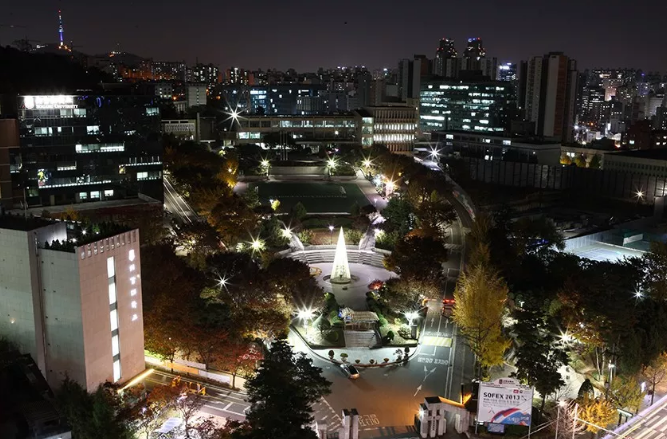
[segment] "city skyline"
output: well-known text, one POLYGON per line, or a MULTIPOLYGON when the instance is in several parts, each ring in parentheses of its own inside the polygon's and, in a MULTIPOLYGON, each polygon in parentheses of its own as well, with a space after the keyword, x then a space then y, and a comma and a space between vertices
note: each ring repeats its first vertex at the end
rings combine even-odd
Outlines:
POLYGON ((97 54, 117 49, 157 60, 184 60, 191 64, 197 60, 226 67, 295 69, 299 71, 314 71, 321 67, 363 65, 369 68, 395 67, 399 59, 422 53, 432 59, 440 39, 444 37, 454 39, 460 54, 470 36, 482 38, 489 57, 515 62, 551 51, 562 51, 579 62, 580 68, 613 67, 641 68, 645 71, 667 71, 667 58, 662 56, 660 27, 643 25, 643 14, 659 5, 657 1, 641 0, 628 10, 617 1, 581 4, 568 0, 535 9, 528 1, 520 0, 510 9, 487 0, 465 5, 460 3, 446 4, 429 0, 419 0, 410 4, 413 15, 390 3, 378 4, 371 2, 361 5, 345 0, 339 3, 335 13, 299 0, 278 5, 262 0, 254 3, 255 7, 243 9, 243 5, 208 5, 203 2, 188 3, 189 12, 182 16, 182 5, 168 0, 158 7, 121 0, 108 7, 76 0, 53 2, 38 0, 29 4, 15 3, 8 6, 4 24, 17 26, 0 28, 0 44, 4 45, 25 37, 45 43, 58 44, 58 8, 63 10, 64 42, 73 41, 76 49, 89 54, 97 54), (604 6, 604 19, 593 19, 598 16, 604 6), (184 15, 190 20, 175 20, 184 15))

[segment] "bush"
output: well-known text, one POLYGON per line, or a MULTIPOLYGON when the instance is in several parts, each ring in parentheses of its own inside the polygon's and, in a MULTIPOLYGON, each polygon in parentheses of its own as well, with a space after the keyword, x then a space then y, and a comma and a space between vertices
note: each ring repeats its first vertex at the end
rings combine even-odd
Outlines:
POLYGON ((314 326, 321 331, 325 331, 330 329, 331 325, 328 319, 322 316, 320 316, 315 323, 314 326))
POLYGON ((388 325, 388 323, 387 319, 383 316, 380 315, 378 318, 378 323, 380 327, 384 327, 384 326, 388 325))
POLYGON ((333 350, 331 350, 328 352, 328 356, 331 358, 333 358, 335 354, 333 350))
POLYGON ((339 333, 336 331, 330 331, 325 335, 325 339, 330 342, 333 343, 334 343, 338 342, 339 338, 339 333))
POLYGON ((404 339, 407 340, 411 338, 411 332, 409 328, 405 326, 402 326, 398 331, 399 336, 404 339))
POLYGON ((387 332, 386 337, 389 341, 393 341, 395 337, 395 335, 393 331, 388 331, 388 334, 387 332))
POLYGON ((384 358, 384 363, 388 363, 389 362, 389 358, 384 358))
POLYGON ((373 365, 374 363, 375 365, 375 361, 374 359, 370 359, 369 362, 369 364, 373 365))
POLYGON ((355 362, 357 364, 361 363, 360 362, 360 359, 356 359, 355 362))
POLYGON ((312 241, 313 237, 313 233, 311 230, 305 229, 304 229, 297 234, 298 237, 304 245, 309 245, 312 241))
POLYGON ((343 352, 343 353, 340 354, 340 356, 343 362, 346 362, 348 357, 348 354, 343 352))
POLYGON ((359 243, 362 238, 364 234, 360 231, 355 229, 347 229, 344 231, 345 239, 349 244, 355 245, 359 244, 359 243))

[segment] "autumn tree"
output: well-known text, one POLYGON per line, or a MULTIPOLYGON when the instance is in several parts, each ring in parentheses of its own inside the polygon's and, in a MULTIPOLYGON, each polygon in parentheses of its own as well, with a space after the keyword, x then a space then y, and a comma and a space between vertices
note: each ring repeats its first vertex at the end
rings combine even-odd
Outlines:
POLYGON ((649 365, 643 368, 642 375, 646 380, 651 390, 651 405, 653 405, 656 386, 662 382, 667 375, 667 354, 663 353, 661 355, 652 361, 649 365))
POLYGON ((479 366, 477 376, 481 379, 482 367, 486 368, 502 364, 504 354, 510 344, 509 340, 503 334, 501 321, 507 299, 508 289, 504 281, 493 268, 487 265, 477 265, 460 275, 454 294, 456 305, 453 314, 453 319, 460 329, 467 342, 477 357, 479 366))
POLYGON ((637 413, 644 399, 645 395, 635 377, 617 376, 611 383, 609 394, 609 400, 619 408, 622 409, 637 413))
POLYGON ((430 196, 420 202, 415 209, 417 227, 420 231, 422 236, 429 236, 438 239, 444 238, 445 234, 445 229, 450 226, 452 222, 456 220, 456 212, 451 204, 435 190, 431 192, 430 196))
POLYGON ((575 419, 586 422, 586 430, 590 432, 594 435, 599 431, 601 427, 605 429, 616 421, 617 416, 617 412, 609 400, 601 398, 585 398, 580 400, 575 408, 575 419))
POLYGON ((221 363, 225 371, 229 372, 232 376, 232 387, 235 388, 235 383, 236 377, 240 374, 250 375, 254 371, 257 364, 263 357, 261 350, 255 343, 243 339, 239 340, 235 340, 225 346, 221 363))
POLYGON ((663 301, 667 300, 667 243, 655 242, 651 244, 651 248, 649 252, 645 253, 642 259, 644 267, 644 277, 642 281, 642 290, 655 300, 663 301))
POLYGON ((291 308, 292 312, 302 309, 320 309, 324 303, 324 292, 318 284, 315 278, 311 275, 309 266, 303 262, 290 258, 277 258, 270 262, 268 266, 263 270, 263 276, 265 277, 266 287, 282 297, 291 308))
POLYGON ((391 254, 385 257, 384 263, 386 268, 400 274, 402 278, 409 280, 413 279, 437 281, 442 277, 442 264, 447 261, 447 251, 442 241, 429 237, 410 236, 405 239, 398 242, 391 254))

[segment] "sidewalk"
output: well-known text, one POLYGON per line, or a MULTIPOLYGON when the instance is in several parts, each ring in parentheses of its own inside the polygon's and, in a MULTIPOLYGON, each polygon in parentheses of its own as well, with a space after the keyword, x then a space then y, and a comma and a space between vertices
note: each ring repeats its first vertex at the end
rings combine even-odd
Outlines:
POLYGON ((379 213, 387 206, 388 201, 381 196, 371 182, 366 179, 362 171, 358 170, 356 173, 357 177, 354 181, 365 196, 368 200, 371 205, 375 206, 379 213))

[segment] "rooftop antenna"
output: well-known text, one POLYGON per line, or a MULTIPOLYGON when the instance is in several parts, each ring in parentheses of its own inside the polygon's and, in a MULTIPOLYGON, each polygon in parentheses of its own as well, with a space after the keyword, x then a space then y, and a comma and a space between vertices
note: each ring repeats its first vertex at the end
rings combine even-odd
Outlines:
POLYGON ((59 46, 62 48, 64 45, 64 30, 62 16, 61 10, 59 8, 58 12, 59 26, 58 34, 59 32, 59 46))

